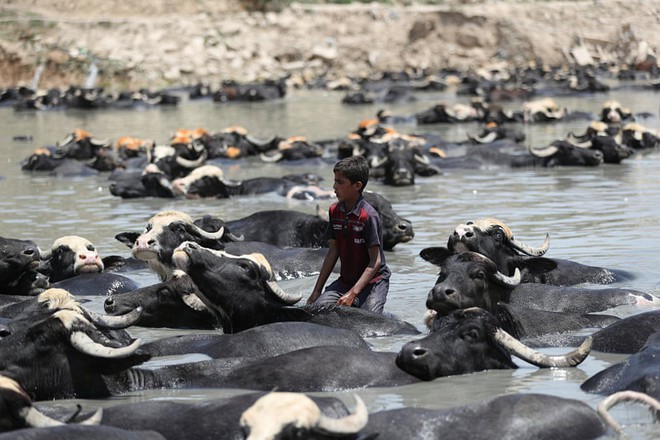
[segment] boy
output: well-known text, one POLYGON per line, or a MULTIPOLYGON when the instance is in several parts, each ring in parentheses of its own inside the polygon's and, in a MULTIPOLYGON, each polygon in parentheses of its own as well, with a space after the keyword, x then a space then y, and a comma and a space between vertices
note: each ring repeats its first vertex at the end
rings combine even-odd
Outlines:
POLYGON ((329 208, 330 220, 326 234, 329 240, 329 248, 321 268, 320 273, 307 303, 332 304, 359 307, 382 314, 389 287, 390 271, 386 263, 382 245, 382 230, 380 217, 377 212, 364 198, 362 193, 369 179, 369 169, 366 159, 361 156, 353 156, 340 160, 334 167, 334 190, 338 200, 329 208), (322 289, 333 270, 338 259, 340 260, 340 277, 329 285, 321 295, 322 289))

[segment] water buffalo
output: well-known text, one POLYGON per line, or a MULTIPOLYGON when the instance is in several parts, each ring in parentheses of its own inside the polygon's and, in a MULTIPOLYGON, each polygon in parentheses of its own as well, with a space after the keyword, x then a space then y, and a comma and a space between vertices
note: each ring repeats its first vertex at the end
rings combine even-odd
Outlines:
MULTIPOLYGON (((660 331, 660 309, 630 316, 611 324, 591 334, 593 341, 592 350, 609 353, 617 353, 632 354, 636 353, 643 347, 650 336, 655 333, 660 331)), ((554 346, 552 347, 574 346, 582 343, 585 337, 568 334, 554 334, 556 335, 541 336, 534 339, 526 339, 526 343, 531 346, 539 347, 554 346)))
POLYGON ((584 265, 570 260, 560 259, 546 259, 542 261, 537 259, 546 253, 549 247, 548 235, 544 242, 538 247, 529 246, 519 240, 515 239, 510 228, 500 220, 493 218, 485 218, 457 226, 448 239, 447 248, 456 252, 467 250, 480 253, 488 257, 495 262, 499 270, 506 274, 511 274, 517 266, 522 272, 522 282, 533 282, 557 285, 572 285, 582 283, 608 284, 613 282, 629 280, 633 278, 632 273, 625 271, 584 265), (530 256, 534 258, 536 269, 524 267, 530 264, 530 256))
POLYGON ((40 252, 38 246, 32 241, 0 237, 0 294, 23 295, 34 295, 40 293, 49 284, 44 276, 39 276, 35 269, 39 266, 40 256, 40 252))
POLYGON ((365 414, 360 401, 356 396, 357 403, 353 414, 341 421, 332 419, 333 430, 324 426, 327 419, 318 407, 304 394, 273 392, 259 399, 241 416, 241 423, 249 434, 259 438, 314 438, 355 440, 376 438, 386 440, 415 439, 429 438, 435 439, 448 438, 462 440, 485 440, 495 438, 504 438, 513 440, 538 439, 558 439, 569 440, 598 439, 612 434, 608 425, 615 429, 614 425, 587 404, 576 400, 541 394, 517 393, 499 396, 467 405, 445 409, 400 408, 365 414))
POLYGON ((657 360, 660 355, 660 332, 655 332, 648 339, 643 347, 636 353, 631 355, 623 361, 609 367, 586 380, 580 387, 585 392, 600 394, 609 394, 624 390, 639 391, 660 400, 660 365, 657 360))
MULTIPOLYGON (((27 392, 14 380, 0 375, 0 408, 2 408, 0 419, 0 432, 11 431, 26 428, 44 428, 56 426, 64 426, 65 422, 57 420, 46 415, 34 406, 27 392)), ((80 423, 82 425, 98 425, 102 415, 102 410, 98 410, 92 416, 80 423)))
POLYGON ((469 251, 456 254, 446 248, 434 248, 432 253, 427 249, 422 251, 422 256, 440 267, 440 274, 428 296, 426 306, 437 313, 436 321, 450 312, 471 307, 481 307, 496 315, 504 328, 518 338, 534 337, 543 334, 564 332, 589 327, 602 327, 618 320, 615 316, 560 312, 552 312, 528 307, 525 300, 519 301, 520 306, 511 304, 512 293, 520 282, 520 271, 516 268, 513 276, 507 276, 498 271, 496 264, 484 255, 469 251))
MULTIPOLYGON (((325 233, 328 223, 327 218, 290 210, 270 210, 268 211, 259 211, 249 216, 239 219, 225 222, 225 224, 234 235, 241 236, 247 241, 258 241, 283 246, 310 247, 327 247, 325 233), (278 221, 273 221, 274 216, 278 217, 278 221)), ((377 210, 381 218, 383 233, 383 246, 385 250, 392 250, 398 243, 406 243, 414 238, 414 231, 411 222, 396 213, 387 199, 375 192, 365 191, 362 196, 377 210)))
POLYGON ((363 336, 370 336, 392 334, 418 334, 416 328, 410 324, 389 316, 360 309, 347 307, 327 307, 313 306, 302 308, 292 306, 302 298, 301 294, 296 295, 285 292, 275 281, 269 262, 260 254, 232 255, 224 251, 217 251, 205 248, 195 243, 185 242, 175 250, 172 259, 178 268, 186 272, 200 289, 202 301, 212 310, 216 310, 226 314, 230 321, 223 324, 225 333, 235 332, 272 322, 285 321, 306 321, 339 327, 353 329, 363 336))
POLYGON ((70 310, 59 310, 47 318, 29 325, 24 325, 7 337, 0 339, 0 375, 14 380, 35 400, 53 399, 79 397, 81 398, 107 396, 119 389, 124 390, 128 387, 113 375, 130 367, 148 360, 149 356, 137 351, 141 342, 139 338, 124 346, 109 338, 108 334, 95 327, 80 313, 70 310))
POLYGON ((73 294, 98 295, 104 295, 129 291, 137 288, 135 282, 124 276, 111 272, 104 272, 106 261, 114 265, 123 263, 121 258, 116 256, 111 257, 107 260, 101 258, 92 242, 82 237, 76 236, 64 236, 57 239, 52 245, 50 251, 40 256, 43 261, 38 270, 48 277, 53 286, 64 288, 73 294))
POLYGON ((281 247, 262 242, 250 241, 243 241, 241 237, 237 237, 222 226, 213 232, 208 232, 193 222, 189 215, 178 211, 164 211, 152 216, 142 234, 132 233, 119 233, 116 238, 130 247, 135 258, 146 260, 150 268, 156 272, 163 281, 169 278, 175 268, 171 260, 172 254, 175 248, 185 241, 193 241, 209 248, 216 249, 224 249, 229 252, 237 254, 258 252, 266 255, 267 259, 273 262, 273 267, 277 277, 281 279, 305 277, 317 272, 327 250, 321 248, 281 247))
POLYGON ((149 286, 140 288, 127 292, 114 294, 106 298, 104 302, 104 310, 111 315, 124 315, 140 307, 143 311, 138 320, 135 324, 144 327, 155 327, 209 329, 222 327, 219 321, 224 319, 224 315, 212 312, 202 303, 197 294, 198 290, 188 275, 181 271, 175 270, 172 277, 165 281, 149 286))
POLYGON ((181 335, 159 339, 145 344, 141 347, 142 351, 153 356, 166 356, 193 353, 204 354, 214 359, 227 358, 248 358, 254 360, 263 359, 283 354, 292 351, 315 346, 337 346, 369 349, 368 344, 355 332, 351 330, 335 328, 306 322, 277 322, 256 327, 232 334, 211 334, 181 335))
POLYGON ((450 370, 455 375, 491 368, 515 368, 508 351, 535 365, 543 367, 568 367, 578 365, 588 354, 590 341, 586 341, 581 347, 566 355, 550 356, 532 350, 497 327, 495 318, 490 317, 491 327, 484 322, 485 311, 459 311, 461 324, 457 326, 446 325, 419 341, 414 341, 405 346, 400 353, 378 352, 362 348, 331 346, 316 346, 288 352, 281 355, 254 361, 240 362, 220 359, 168 366, 152 370, 135 368, 125 373, 134 378, 133 382, 150 388, 176 385, 188 387, 220 387, 241 388, 267 391, 276 388, 282 391, 307 392, 334 391, 368 387, 395 386, 433 379, 450 370), (474 328, 490 328, 495 336, 490 337, 486 330, 481 330, 481 339, 474 328), (411 349, 415 343, 419 350, 411 349))

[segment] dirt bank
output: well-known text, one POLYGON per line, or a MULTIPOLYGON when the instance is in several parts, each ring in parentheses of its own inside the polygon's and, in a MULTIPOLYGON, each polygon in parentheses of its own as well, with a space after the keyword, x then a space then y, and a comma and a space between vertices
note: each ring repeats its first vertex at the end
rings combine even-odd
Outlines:
POLYGON ((294 3, 279 13, 247 13, 237 9, 236 2, 211 0, 130 2, 115 0, 6 0, 0 8, 0 86, 30 85, 38 65, 44 65, 39 84, 42 88, 83 83, 92 63, 100 68, 96 84, 115 89, 191 84, 203 79, 215 84, 224 79, 248 81, 289 76, 293 83, 300 83, 321 75, 337 78, 348 75, 363 76, 375 72, 425 68, 434 71, 445 67, 476 68, 495 63, 522 65, 538 59, 550 65, 558 65, 567 61, 629 63, 658 51, 660 44, 657 30, 660 26, 660 0, 516 1, 449 1, 440 6, 413 5, 385 6, 381 4, 324 5, 308 6, 294 3))

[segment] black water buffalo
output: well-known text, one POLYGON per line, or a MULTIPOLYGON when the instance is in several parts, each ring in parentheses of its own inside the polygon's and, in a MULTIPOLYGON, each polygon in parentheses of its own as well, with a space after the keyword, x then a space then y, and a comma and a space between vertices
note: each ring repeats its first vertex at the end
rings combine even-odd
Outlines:
MULTIPOLYGON (((609 353, 635 354, 643 347, 650 336, 655 333, 660 331, 660 309, 630 316, 613 323, 591 334, 593 341, 592 350, 609 353)), ((526 339, 527 344, 534 347, 544 347, 551 346, 555 347, 574 346, 582 343, 586 337, 567 334, 555 334, 532 339, 526 339)))
POLYGON ((143 311, 136 325, 147 327, 187 328, 204 329, 210 329, 222 327, 218 320, 223 317, 211 312, 201 301, 197 295, 198 290, 188 275, 181 271, 174 271, 173 276, 167 280, 153 285, 133 290, 129 292, 114 294, 108 297, 104 303, 105 312, 114 315, 122 315, 141 307, 143 311))
MULTIPOLYGON (((17 382, 7 377, 0 376, 0 412, 0 432, 11 431, 26 428, 46 428, 56 426, 64 426, 65 422, 57 420, 46 415, 34 406, 30 398, 17 382)), ((98 425, 103 411, 99 410, 86 420, 80 423, 84 425, 98 425)))
POLYGON ((177 211, 164 211, 152 216, 142 234, 134 233, 126 233, 118 234, 116 238, 130 247, 134 257, 148 261, 149 267, 153 270, 164 280, 169 278, 175 268, 171 260, 172 253, 177 246, 186 241, 193 241, 209 248, 216 249, 224 249, 228 252, 236 254, 249 253, 263 253, 272 264, 277 277, 281 279, 305 277, 317 272, 327 250, 322 248, 281 247, 262 242, 250 241, 243 241, 222 227, 209 233, 194 223, 188 214, 177 211))
POLYGON ((491 368, 515 368, 508 351, 535 365, 543 367, 569 367, 577 365, 588 356, 590 341, 586 341, 581 347, 566 355, 550 356, 532 350, 497 327, 495 319, 491 317, 493 337, 485 329, 480 332, 484 336, 480 339, 473 328, 486 327, 482 322, 485 311, 465 311, 455 312, 461 315, 459 326, 444 326, 420 341, 413 341, 399 353, 377 352, 362 348, 330 346, 318 346, 292 351, 276 356, 255 361, 241 362, 220 359, 168 366, 152 370, 134 368, 126 372, 148 388, 177 385, 188 387, 227 387, 268 391, 276 388, 282 391, 309 392, 334 391, 367 387, 398 386, 436 378, 449 370, 454 374, 461 374, 491 368), (411 357, 407 351, 413 344, 417 344, 419 350, 413 351, 411 357), (424 370, 423 364, 431 364, 432 370, 424 370), (475 362, 475 356, 482 360, 475 362))
POLYGON ((71 310, 60 310, 45 319, 18 329, 10 335, 0 340, 0 375, 13 379, 35 400, 56 399, 77 397, 81 398, 107 396, 118 390, 125 390, 128 386, 113 376, 119 372, 148 360, 149 356, 137 351, 141 342, 138 338, 126 346, 110 339, 107 333, 100 331, 79 313, 71 310))
POLYGON ((625 271, 584 265, 570 260, 560 259, 546 259, 542 261, 537 259, 546 253, 549 247, 548 236, 540 247, 532 247, 515 238, 509 227, 501 221, 493 218, 486 218, 457 226, 448 239, 447 247, 456 252, 467 250, 481 253, 495 262, 499 271, 506 274, 511 274, 517 266, 522 272, 522 282, 533 282, 557 285, 572 285, 582 283, 608 284, 613 282, 629 280, 633 278, 632 273, 625 271), (530 256, 534 258, 537 269, 526 269, 524 265, 529 264, 530 256), (545 265, 545 268, 538 267, 545 265))
POLYGON ((304 394, 273 392, 261 398, 251 407, 242 414, 241 423, 249 434, 260 435, 266 438, 312 438, 358 440, 377 438, 385 440, 426 439, 489 440, 495 438, 504 438, 512 440, 540 439, 547 440, 574 440, 599 439, 612 434, 607 424, 594 409, 580 401, 542 394, 517 393, 500 396, 466 405, 444 409, 402 408, 380 411, 364 416, 361 401, 356 397, 357 404, 353 414, 343 420, 333 420, 332 425, 340 428, 331 429, 332 433, 324 426, 327 421, 321 410, 304 394), (285 407, 290 411, 281 411, 285 407))
POLYGON ((420 146, 413 141, 399 136, 384 143, 382 150, 382 155, 379 157, 375 157, 369 162, 371 169, 375 171, 382 167, 383 182, 387 185, 398 186, 415 185, 415 174, 426 174, 425 170, 431 161, 421 150, 420 146))
POLYGON ((116 170, 109 176, 108 180, 110 181, 109 188, 110 193, 115 196, 128 199, 135 198, 153 197, 166 198, 174 198, 175 194, 172 187, 171 179, 161 170, 156 166, 152 164, 148 164, 142 168, 137 169, 133 168, 122 170, 116 170))
POLYGON ((621 143, 636 150, 642 150, 656 148, 660 143, 660 133, 648 129, 637 123, 629 123, 624 125, 621 132, 621 143))
POLYGON ((32 295, 40 293, 49 284, 44 276, 40 276, 35 270, 39 265, 40 257, 40 252, 38 246, 33 241, 27 240, 21 240, 10 238, 0 237, 0 294, 23 295, 32 295))
POLYGON ((660 332, 655 332, 648 339, 646 343, 637 353, 633 354, 623 361, 611 366, 589 378, 581 385, 581 389, 586 392, 600 394, 609 394, 620 391, 628 390, 641 392, 660 400, 660 364, 658 360, 660 353, 660 332))
POLYGON ((632 113, 629 109, 625 108, 616 100, 609 100, 602 105, 599 117, 599 121, 609 124, 620 124, 634 121, 634 117, 632 113))
POLYGON ((324 147, 318 143, 308 141, 305 137, 297 136, 281 140, 278 144, 276 149, 264 152, 259 155, 261 160, 268 163, 274 163, 282 161, 299 161, 304 159, 317 158, 322 157, 325 151, 324 147))
POLYGON ((483 114, 479 106, 458 103, 452 105, 438 104, 427 110, 415 114, 415 118, 418 124, 451 123, 458 123, 479 121, 483 119, 483 114))
POLYGON ((440 267, 440 273, 427 298, 426 307, 438 313, 435 322, 442 321, 442 317, 453 311, 473 307, 481 307, 496 315, 505 329, 519 339, 538 336, 543 334, 564 332, 589 327, 603 327, 619 319, 613 316, 563 312, 552 312, 528 307, 524 300, 518 302, 521 306, 511 304, 512 293, 520 282, 520 271, 516 268, 514 275, 509 277, 499 272, 494 262, 481 254, 469 251, 456 254, 446 248, 433 248, 433 253, 427 248, 420 253, 424 258, 440 267))
MULTIPOLYGON (((312 247, 327 247, 327 242, 324 237, 328 222, 327 218, 295 211, 285 210, 269 211, 259 211, 244 218, 225 222, 225 224, 234 235, 241 236, 247 241, 258 241, 283 246, 312 247), (275 216, 278 221, 272 221, 275 216)), ((383 245, 385 250, 392 250, 397 244, 407 242, 415 238, 412 223, 396 213, 387 199, 375 192, 365 191, 362 196, 377 210, 381 218, 383 233, 383 245)))
POLYGON ((153 356, 167 356, 193 353, 204 354, 214 359, 225 358, 247 358, 255 360, 277 356, 292 351, 305 348, 319 346, 339 346, 369 349, 368 344, 354 331, 345 329, 333 328, 327 326, 304 322, 277 322, 256 327, 232 334, 212 334, 180 335, 156 340, 143 345, 140 350, 153 356))
POLYGON ((250 102, 272 100, 282 98, 286 95, 287 89, 286 82, 283 78, 278 80, 267 80, 261 83, 239 83, 233 80, 223 81, 219 89, 212 94, 213 101, 221 103, 237 101, 241 102, 245 101, 250 102))
POLYGON ((375 336, 391 334, 415 334, 419 333, 415 327, 410 324, 392 317, 357 308, 345 307, 326 307, 313 306, 302 308, 292 306, 302 298, 301 294, 294 295, 283 291, 274 279, 270 265, 262 254, 236 255, 204 248, 195 243, 187 242, 176 248, 172 258, 177 267, 189 274, 201 292, 201 298, 210 309, 222 311, 230 319, 230 323, 223 323, 225 333, 235 332, 272 322, 285 321, 307 321, 337 327, 353 329, 363 336, 375 336))

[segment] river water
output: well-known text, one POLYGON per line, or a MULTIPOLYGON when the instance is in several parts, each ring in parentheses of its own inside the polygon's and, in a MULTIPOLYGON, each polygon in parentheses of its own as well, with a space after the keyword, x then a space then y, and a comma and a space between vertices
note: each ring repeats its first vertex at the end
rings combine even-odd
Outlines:
MULTIPOLYGON (((550 257, 568 258, 587 264, 632 270, 637 277, 624 286, 660 295, 660 221, 660 154, 655 151, 625 160, 622 164, 589 168, 456 170, 432 177, 418 177, 415 187, 389 187, 373 179, 367 187, 388 198, 397 212, 413 222, 415 240, 399 245, 385 255, 393 273, 386 309, 423 329, 422 318, 426 296, 436 277, 436 268, 417 256, 422 248, 444 244, 457 224, 491 215, 507 222, 518 239, 536 246, 550 233, 550 257)), ((153 139, 165 144, 175 129, 201 127, 214 132, 231 125, 240 125, 256 136, 304 136, 313 140, 344 137, 361 119, 374 117, 377 110, 385 107, 400 115, 424 110, 439 102, 462 101, 451 92, 420 94, 415 102, 388 107, 375 105, 353 106, 341 105, 342 92, 291 91, 283 101, 246 104, 217 104, 210 101, 183 101, 178 107, 137 111, 87 111, 15 112, 10 108, 0 108, 0 236, 33 240, 44 250, 62 235, 80 235, 94 242, 101 255, 128 255, 128 249, 113 239, 121 231, 142 231, 147 219, 160 210, 175 209, 187 212, 194 218, 209 213, 227 220, 246 216, 258 210, 286 208, 314 213, 317 202, 291 201, 273 194, 220 200, 120 199, 109 194, 107 174, 81 178, 59 178, 21 172, 20 163, 34 148, 59 142, 74 128, 83 128, 100 138, 116 139, 127 135, 153 139), (32 142, 13 141, 15 135, 32 135, 32 142)), ((409 406, 444 408, 473 402, 504 393, 543 393, 582 400, 595 407, 603 397, 584 393, 578 387, 584 380, 626 356, 594 353, 578 368, 541 370, 518 360, 519 370, 487 372, 437 379, 433 382, 394 388, 373 388, 335 394, 352 406, 351 393, 357 392, 372 411, 409 406)), ((660 131, 658 116, 660 96, 657 92, 621 91, 576 98, 556 98, 567 109, 597 112, 606 100, 616 99, 635 112, 650 112, 656 116, 640 121, 646 126, 660 131)), ((98 401, 60 401, 58 407, 82 403, 85 408, 152 399, 194 400, 237 394, 240 390, 201 390, 163 390, 131 394, 98 401)), ((266 164, 253 161, 224 168, 230 179, 285 174, 310 170, 322 175, 328 188, 332 185, 331 167, 266 164)), ((659 427, 651 425, 647 410, 625 405, 613 411, 630 438, 647 439, 658 438, 659 427)), ((586 121, 548 125, 534 125, 524 128, 531 146, 541 147, 570 131, 584 132, 586 121)), ((451 140, 461 140, 480 129, 476 124, 396 127, 403 132, 433 132, 451 140)), ((315 277, 281 282, 283 289, 308 295, 315 281, 315 277)), ((132 328, 131 333, 146 340, 177 334, 178 330, 132 328)), ((396 351, 409 337, 370 339, 376 349, 396 351)), ((141 286, 157 282, 157 278, 146 270, 132 275, 141 286)), ((607 311, 622 317, 649 310, 628 306, 607 311)), ((151 361, 149 365, 198 360, 199 355, 151 361)), ((91 308, 102 311, 103 298, 92 298, 91 308)), ((564 353, 566 349, 543 349, 550 354, 564 353)), ((519 108, 514 102, 504 107, 519 108)))

